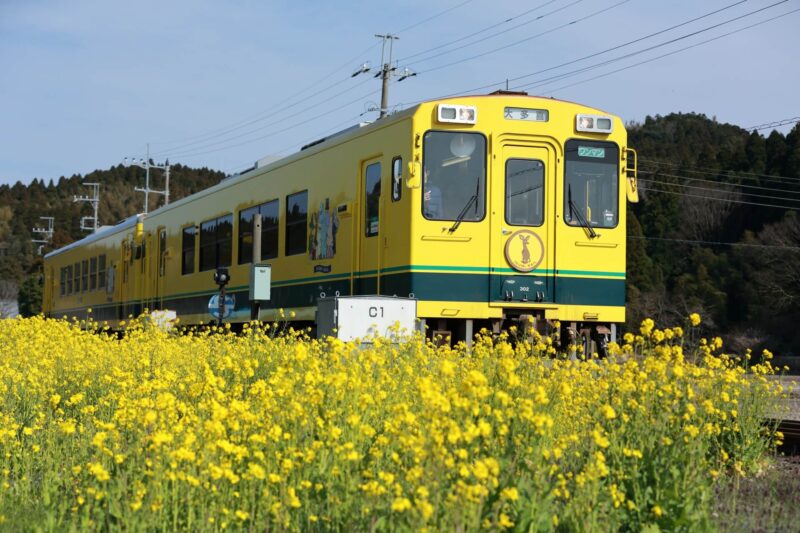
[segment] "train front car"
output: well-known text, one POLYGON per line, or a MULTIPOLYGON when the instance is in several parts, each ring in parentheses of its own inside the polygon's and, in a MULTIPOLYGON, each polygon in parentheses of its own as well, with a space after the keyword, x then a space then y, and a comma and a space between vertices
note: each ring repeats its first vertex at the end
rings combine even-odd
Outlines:
POLYGON ((602 352, 606 342, 615 337, 616 325, 625 321, 626 198, 636 202, 635 170, 625 167, 630 152, 622 120, 601 111, 564 101, 508 94, 466 97, 422 104, 415 116, 416 141, 410 170, 412 185, 418 185, 412 231, 410 289, 420 301, 418 311, 431 332, 468 340, 480 326, 498 331, 521 321, 534 321, 541 330, 560 322, 562 341, 582 338, 586 349, 602 352))

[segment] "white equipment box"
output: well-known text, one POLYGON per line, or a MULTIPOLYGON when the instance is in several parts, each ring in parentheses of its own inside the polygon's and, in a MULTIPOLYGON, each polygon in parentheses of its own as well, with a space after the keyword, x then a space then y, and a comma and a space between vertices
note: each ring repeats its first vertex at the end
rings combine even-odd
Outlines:
POLYGON ((362 343, 370 343, 373 336, 390 338, 395 342, 412 335, 416 329, 417 303, 414 299, 377 296, 348 296, 319 299, 317 317, 317 334, 319 338, 333 336, 344 341, 360 339, 362 343))
POLYGON ((267 264, 252 264, 250 272, 249 301, 269 301, 271 298, 271 265, 267 264))

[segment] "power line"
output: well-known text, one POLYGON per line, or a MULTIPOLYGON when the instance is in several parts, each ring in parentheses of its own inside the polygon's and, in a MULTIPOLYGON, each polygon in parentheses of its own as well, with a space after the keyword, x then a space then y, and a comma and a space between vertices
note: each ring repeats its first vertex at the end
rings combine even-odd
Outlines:
MULTIPOLYGON (((174 158, 182 157, 181 148, 183 152, 200 150, 213 147, 236 140, 261 131, 292 119, 296 118, 297 114, 290 114, 282 118, 272 121, 266 125, 257 127, 238 134, 217 140, 208 139, 186 144, 158 154, 159 158, 165 155, 174 158), (200 144, 199 146, 189 147, 200 144)), ((305 108, 300 114, 304 113, 329 102, 358 88, 372 80, 366 79, 361 82, 349 88, 339 92, 325 99, 310 105, 306 102, 302 101, 286 106, 272 114, 250 122, 252 123, 259 122, 265 119, 279 115, 305 103, 307 104, 305 108)), ((331 87, 314 94, 320 94, 331 87)))
POLYGON ((470 3, 475 0, 466 0, 456 5, 445 9, 429 17, 402 29, 391 33, 395 34, 399 34, 424 24, 458 8, 470 3))
POLYGON ((295 123, 290 126, 274 132, 241 142, 236 144, 194 153, 180 154, 176 157, 188 158, 238 147, 271 137, 290 130, 318 119, 320 117, 325 116, 340 110, 354 103, 365 99, 380 93, 380 89, 363 95, 358 98, 331 110, 318 114, 306 120, 295 123))
MULTIPOLYGON (((192 148, 187 147, 184 151, 177 154, 170 152, 170 157, 175 158, 180 157, 189 152, 194 153, 198 151, 213 148, 257 133, 288 121, 295 119, 299 116, 304 114, 354 90, 372 81, 366 78, 365 80, 351 88, 333 95, 314 104, 308 105, 300 112, 293 115, 288 115, 282 118, 272 121, 266 125, 251 129, 233 136, 213 141, 209 140, 208 142, 192 148)), ((357 99, 343 105, 349 105, 360 100, 361 96, 357 99)), ((259 140, 264 137, 258 137, 259 140)), ((374 94, 372 92, 367 95, 374 94)), ((295 106, 290 106, 288 109, 295 106)))
MULTIPOLYGON (((316 87, 321 83, 348 66, 353 64, 356 60, 378 46, 375 42, 342 65, 334 69, 314 83, 309 85, 304 89, 276 103, 273 107, 258 113, 254 117, 233 124, 233 125, 199 135, 172 141, 163 141, 156 144, 168 144, 183 143, 187 141, 193 141, 153 154, 160 157, 169 152, 173 153, 178 150, 219 137, 269 118, 292 107, 296 107, 304 101, 327 91, 348 81, 350 77, 342 79, 319 90, 308 96, 302 96, 316 87), (302 97, 302 100, 287 107, 282 105, 302 97)), ((397 33, 404 32, 424 24, 475 0, 465 0, 460 3, 404 28, 397 33)))
MULTIPOLYGON (((506 81, 517 81, 550 71, 616 50, 647 39, 708 17, 726 10, 746 2, 748 0, 741 0, 721 8, 672 26, 638 38, 594 53, 586 56, 544 69, 505 80, 506 81)), ((502 84, 504 82, 497 82, 480 86, 458 92, 440 96, 439 98, 444 98, 472 92, 485 90, 502 84)), ((534 82, 527 85, 522 85, 515 87, 518 89, 524 88, 539 82, 534 82)), ((413 105, 426 100, 413 101, 408 105, 413 105)), ((565 77, 564 74, 555 77, 558 79, 565 77)), ((572 73, 584 71, 586 69, 580 69, 572 73)))
MULTIPOLYGON (((358 115, 352 116, 317 135, 308 137, 306 140, 300 143, 295 142, 280 149, 271 151, 271 155, 281 155, 300 146, 302 146, 319 139, 340 131, 346 126, 356 123, 362 117, 363 113, 358 115)), ((231 167, 224 172, 228 175, 234 174, 238 168, 242 168, 242 164, 235 167, 231 167)))
POLYGON ((433 67, 423 71, 420 73, 430 73, 445 68, 451 67, 461 63, 473 60, 520 44, 554 32, 567 27, 597 16, 629 2, 630 0, 623 0, 612 5, 548 30, 534 35, 485 52, 433 67))
MULTIPOLYGON (((638 38, 612 47, 558 65, 506 80, 509 82, 514 82, 576 63, 619 49, 667 32, 719 13, 741 4, 749 0, 740 0, 736 2, 702 15, 672 26, 638 38)), ((491 88, 503 82, 498 82, 471 89, 466 92, 471 92, 491 88)))
POLYGON ((800 11, 800 8, 779 15, 744 27, 686 47, 630 65, 602 74, 553 89, 549 91, 551 93, 592 81, 605 77, 639 66, 691 49, 752 28, 785 17, 794 13, 800 11))
MULTIPOLYGON (((675 186, 684 188, 693 189, 710 192, 738 192, 729 190, 689 185, 677 183, 671 183, 643 178, 639 178, 639 181, 647 183, 656 183, 662 185, 675 186)), ((780 196, 775 196, 759 194, 754 194, 748 193, 749 196, 756 198, 760 198, 774 200, 781 200, 789 202, 800 202, 800 199, 793 199, 780 196)))
POLYGON ((753 206, 776 208, 793 211, 798 211, 800 209, 786 206, 753 202, 715 197, 704 196, 675 191, 672 191, 657 189, 650 187, 646 187, 641 190, 648 192, 662 193, 680 196, 692 197, 702 199, 727 202, 753 206))
MULTIPOLYGON (((377 47, 377 44, 372 44, 361 52, 355 58, 348 61, 348 63, 332 71, 314 83, 284 99, 279 101, 272 107, 255 114, 253 118, 246 119, 235 123, 229 126, 203 134, 182 139, 170 141, 164 141, 154 144, 169 144, 182 143, 193 140, 196 142, 188 142, 154 154, 156 156, 161 156, 170 151, 174 151, 193 144, 197 144, 216 137, 224 135, 268 118, 287 109, 286 107, 280 107, 284 104, 301 97, 301 96, 347 66, 352 64, 357 58, 361 57, 373 48, 377 47)), ((312 98, 346 82, 351 78, 347 77, 327 86, 304 98, 312 98)), ((294 107, 302 102, 302 100, 293 104, 288 107, 294 107)))
POLYGON ((765 129, 775 128, 786 125, 793 124, 800 122, 800 116, 796 116, 798 117, 794 117, 771 122, 745 128, 743 129, 750 130, 759 131, 765 129))
MULTIPOLYGON (((785 3, 790 0, 781 0, 775 3, 712 25, 663 42, 658 44, 591 65, 547 78, 518 86, 518 88, 538 87, 544 85, 591 70, 593 70, 614 63, 684 40, 751 16, 785 3)), ((695 20, 717 13, 722 10, 718 10, 695 20)), ((625 46, 630 43, 627 43, 614 48, 615 49, 625 46)), ((739 4, 733 4, 726 7, 725 9, 732 7, 739 4)), ((631 43, 646 39, 647 37, 635 41, 631 41, 631 43)), ((693 21, 690 21, 677 26, 685 25, 693 21)))
MULTIPOLYGON (((731 34, 752 27, 765 23, 780 17, 775 17, 773 18, 747 27, 724 35, 716 37, 715 39, 711 39, 702 43, 698 43, 690 47, 685 48, 684 50, 690 48, 701 45, 731 34)), ((248 135, 254 133, 255 131, 259 131, 265 129, 263 128, 259 128, 259 129, 249 132, 246 133, 233 138, 227 139, 217 142, 211 144, 205 147, 207 147, 214 146, 229 142, 237 138, 240 138, 246 135, 248 135)), ((625 2, 621 2, 618 4, 616 4, 605 9, 600 11, 605 11, 611 9, 625 2)), ((232 148, 236 146, 240 146, 241 144, 245 144, 247 143, 243 143, 230 146, 225 147, 224 149, 232 148)), ((630 66, 624 68, 619 70, 624 70, 628 68, 631 68, 639 65, 628 65, 630 66)), ((265 137, 258 137, 260 138, 253 139, 250 141, 246 141, 249 142, 253 142, 261 139, 265 137)), ((275 133, 280 133, 287 130, 292 128, 286 128, 275 133)), ((656 59, 659 59, 660 57, 659 58, 654 58, 642 63, 639 64, 641 64, 652 61, 656 59)), ((671 55, 672 53, 676 53, 683 50, 679 50, 665 55, 671 55)), ((790 12, 780 16, 785 16, 790 14, 794 12, 795 11, 790 12)), ((473 58, 466 58, 460 61, 458 62, 460 62, 468 60, 473 58)), ((571 24, 572 24, 579 21, 579 20, 583 20, 583 19, 579 19, 570 23, 571 24)), ((722 9, 726 9, 732 6, 742 2, 737 3, 722 9)), ((601 12, 597 12, 595 13, 589 16, 592 16, 593 16, 600 13, 601 12)), ((578 83, 582 83, 588 81, 592 81, 590 80, 584 80, 578 83)), ((190 154, 185 154, 188 155, 197 155, 199 154, 192 153, 190 154)), ((603 76, 612 74, 614 72, 605 74, 603 76)), ((196 150, 201 148, 203 147, 197 147, 196 149, 192 149, 192 150, 196 150)), ((656 32, 659 33, 663 33, 663 31, 667 31, 669 30, 664 30, 661 32, 656 32)), ((630 43, 626 43, 625 45, 618 45, 620 46, 624 46, 630 43)), ((345 92, 350 92, 348 91, 344 91, 343 93, 339 93, 339 94, 343 94, 345 92)), ((458 6, 455 6, 453 9, 457 8, 458 6)), ((306 121, 302 123, 306 123, 310 121, 306 121)), ((598 56, 600 53, 604 53, 599 51, 598 56)), ((779 2, 779 4, 784 3, 783 2, 779 2)), ((482 55, 486 55, 486 53, 483 54, 479 54, 482 55)), ((218 150, 211 150, 214 151, 220 151, 218 150)), ((722 10, 716 10, 718 11, 716 12, 721 11, 722 10)), ((646 38, 647 37, 643 37, 642 39, 646 38)), ((492 51, 488 52, 487 53, 491 53, 492 51)), ((784 0, 784 2, 787 1, 788 0, 784 0)), ((588 16, 583 18, 588 18, 588 16)), ((457 61, 456 63, 452 63, 454 64, 458 63, 457 61)), ((464 3, 460 4, 459 5, 464 5, 462 4, 464 3)), ((516 44, 520 44, 518 43, 513 43, 516 44)), ((773 5, 777 5, 777 4, 773 4, 773 5)), ((707 16, 709 15, 705 15, 703 16, 707 16)), ((429 18, 433 18, 435 17, 431 17, 429 18)), ((631 42, 635 42, 637 41, 633 41, 631 42)), ((660 56, 662 57, 666 57, 664 56, 660 56)), ((580 60, 576 60, 574 61, 578 61, 580 60)), ((556 68, 558 67, 554 67, 552 68, 556 68)), ((630 0, 625 0, 628 1, 630 0)), ((692 19, 695 20, 697 19, 692 19)), ((421 21, 424 22, 426 21, 421 21)), ((530 39, 525 39, 528 40, 530 39)), ((524 41, 519 41, 522 42, 524 41)), ((475 56, 478 57, 480 56, 475 56)), ((591 78, 594 79, 596 78, 591 78)), ((324 91, 319 91, 322 92, 324 91)), ((348 105, 350 104, 345 104, 348 105)))
POLYGON ((519 14, 506 19, 504 21, 494 24, 462 37, 436 46, 402 58, 398 60, 398 63, 403 63, 411 59, 435 50, 440 50, 440 49, 465 40, 490 30, 514 20, 555 2, 559 0, 550 0, 545 3, 525 11, 519 14))
MULTIPOLYGON (((699 182, 710 183, 750 189, 771 191, 774 192, 784 192, 792 194, 800 194, 800 190, 794 190, 780 189, 768 187, 735 183, 715 180, 704 179, 691 176, 686 176, 674 174, 671 174, 659 171, 654 171, 639 169, 639 174, 648 174, 668 177, 689 180, 699 182)), ((758 178, 750 178, 754 180, 758 178)))
POLYGON ((736 247, 768 248, 777 249, 784 249, 790 251, 800 252, 800 247, 779 245, 740 243, 717 241, 694 240, 686 239, 666 238, 642 236, 627 236, 628 239, 661 241, 687 243, 691 244, 712 245, 720 245, 736 247))
MULTIPOLYGON (((473 41, 452 49, 440 51, 440 47, 430 49, 429 51, 438 51, 434 54, 416 61, 413 64, 423 63, 441 56, 450 54, 454 52, 459 51, 464 48, 480 43, 498 36, 504 35, 511 31, 540 20, 548 16, 558 13, 584 1, 585 0, 575 0, 566 5, 548 12, 533 19, 523 22, 511 27, 473 41)), ((459 42, 468 38, 456 39, 454 42, 459 42)), ((474 34, 482 33, 487 30, 483 30, 474 34)), ((543 7, 544 6, 540 6, 530 11, 543 7)), ((553 2, 549 2, 543 5, 548 5, 553 2)), ((427 72, 437 69, 429 69, 427 72)))
POLYGON ((687 172, 703 174, 716 174, 724 172, 735 172, 737 176, 741 178, 748 177, 748 179, 764 178, 766 180, 771 180, 780 182, 784 180, 791 182, 800 182, 800 178, 777 175, 763 174, 748 172, 736 171, 728 169, 722 170, 699 166, 691 166, 651 159, 640 158, 639 161, 667 166, 674 168, 679 168, 687 172))

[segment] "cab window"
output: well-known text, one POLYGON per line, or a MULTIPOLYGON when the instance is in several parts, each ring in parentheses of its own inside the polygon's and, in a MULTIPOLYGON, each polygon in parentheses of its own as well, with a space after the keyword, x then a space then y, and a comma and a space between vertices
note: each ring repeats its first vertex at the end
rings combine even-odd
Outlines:
POLYGON ((478 221, 483 219, 485 214, 486 168, 486 141, 483 135, 476 133, 429 131, 424 135, 423 174, 423 198, 422 204, 423 214, 428 220, 465 221, 478 221))
POLYGON ((615 227, 618 222, 619 148, 613 143, 573 139, 568 141, 565 146, 564 218, 568 225, 607 228, 615 227))

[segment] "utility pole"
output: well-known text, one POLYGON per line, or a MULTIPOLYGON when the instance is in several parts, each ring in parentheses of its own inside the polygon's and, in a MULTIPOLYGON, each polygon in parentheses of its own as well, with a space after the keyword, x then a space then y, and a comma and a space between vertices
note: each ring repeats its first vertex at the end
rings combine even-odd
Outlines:
POLYGON ((93 197, 73 195, 73 203, 82 202, 87 202, 93 205, 93 216, 89 217, 87 216, 81 217, 81 224, 80 229, 86 231, 97 231, 99 224, 98 216, 99 200, 99 191, 100 183, 83 183, 84 186, 92 187, 93 191, 93 197), (88 221, 91 221, 92 225, 88 226, 88 221))
POLYGON ((43 237, 39 239, 32 239, 33 243, 39 244, 38 251, 39 255, 43 254, 44 245, 51 243, 54 231, 54 217, 38 217, 47 222, 47 228, 37 227, 32 228, 32 233, 39 234, 43 237))
MULTIPOLYGON (((383 118, 388 114, 389 102, 389 83, 397 68, 392 63, 393 41, 400 38, 396 35, 387 33, 385 34, 375 34, 375 37, 382 39, 381 66, 380 70, 374 75, 374 78, 381 78, 382 83, 381 100, 379 111, 379 118, 383 118), (388 60, 386 56, 386 48, 387 40, 389 44, 388 60)), ((407 68, 399 76, 398 81, 402 81, 408 78, 416 75, 416 73, 407 68)), ((371 70, 368 63, 364 63, 351 77, 353 77, 371 70)), ((374 108, 370 108, 369 111, 374 111, 374 108)))
POLYGON ((375 37, 382 39, 382 52, 381 59, 382 67, 375 77, 381 76, 382 82, 381 102, 379 118, 386 116, 388 107, 388 95, 389 81, 391 74, 396 68, 391 66, 392 60, 393 41, 399 39, 398 36, 387 33, 385 34, 375 34, 375 37), (387 40, 389 43, 389 54, 388 61, 385 61, 385 50, 387 40))
POLYGON ((126 166, 133 165, 145 169, 146 173, 145 188, 135 187, 135 192, 143 192, 145 196, 144 199, 144 214, 147 214, 149 210, 149 194, 159 194, 164 196, 165 201, 164 206, 169 204, 169 188, 170 166, 168 159, 164 164, 160 165, 151 162, 149 155, 149 142, 147 148, 146 160, 142 159, 131 158, 129 163, 129 158, 125 157, 122 163, 126 166), (164 184, 164 190, 155 190, 150 188, 150 168, 159 169, 165 171, 164 184))

